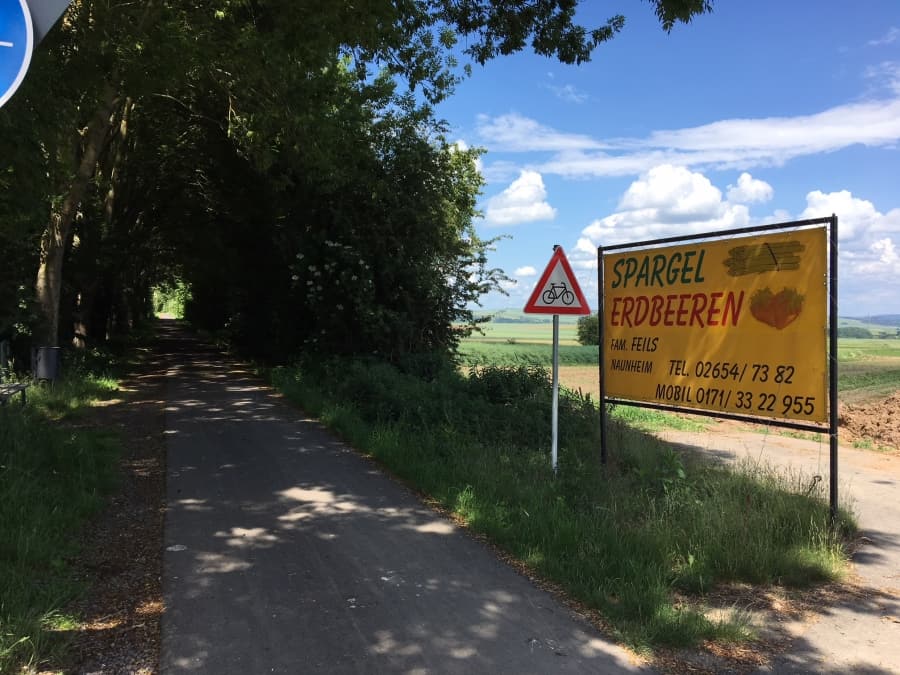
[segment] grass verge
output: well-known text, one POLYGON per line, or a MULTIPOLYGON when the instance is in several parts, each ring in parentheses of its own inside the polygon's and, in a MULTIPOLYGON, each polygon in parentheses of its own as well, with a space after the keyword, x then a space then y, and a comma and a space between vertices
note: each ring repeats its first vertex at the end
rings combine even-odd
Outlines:
MULTIPOLYGON (((390 470, 462 517, 471 527, 588 606, 601 611, 618 637, 636 649, 695 645, 704 640, 740 641, 750 634, 740 611, 724 618, 710 618, 703 601, 704 593, 728 582, 803 585, 839 578, 846 565, 841 536, 829 534, 827 506, 820 483, 802 476, 784 476, 766 467, 745 465, 736 471, 681 455, 658 440, 617 420, 610 431, 613 464, 602 474, 597 464, 596 408, 590 400, 570 393, 560 400, 560 470, 555 478, 549 468, 550 391, 545 370, 535 367, 473 369, 467 378, 451 368, 429 372, 425 378, 413 365, 406 372, 384 364, 354 361, 272 371, 273 383, 357 447, 373 455, 390 470)), ((855 527, 848 513, 842 513, 839 532, 846 534, 855 527)))
POLYGON ((102 506, 104 496, 115 486, 119 440, 107 432, 78 427, 73 421, 93 400, 111 397, 116 380, 91 374, 88 369, 97 365, 99 356, 89 363, 81 357, 70 364, 63 379, 52 385, 35 385, 28 390, 28 405, 24 408, 15 403, 0 408, 0 673, 14 673, 39 664, 65 647, 60 635, 75 624, 75 619, 59 610, 80 591, 79 584, 72 578, 68 562, 78 551, 78 533, 84 522, 102 506))

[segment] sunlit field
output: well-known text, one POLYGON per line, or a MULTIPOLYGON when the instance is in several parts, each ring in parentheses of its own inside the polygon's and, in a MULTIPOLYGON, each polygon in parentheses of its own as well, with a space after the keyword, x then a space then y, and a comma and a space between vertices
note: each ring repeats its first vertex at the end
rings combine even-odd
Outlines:
MULTIPOLYGON (((877 339, 843 338, 839 340, 838 352, 839 366, 839 395, 843 402, 853 404, 870 403, 885 398, 895 391, 900 390, 900 339, 886 337, 877 339)), ((484 325, 485 335, 474 335, 463 342, 460 350, 463 366, 484 365, 514 366, 532 364, 550 368, 552 361, 552 327, 550 323, 542 324, 510 323, 506 322, 484 325)), ((576 325, 563 323, 560 327, 560 381, 562 386, 591 395, 595 401, 599 395, 598 347, 578 345, 576 325)))

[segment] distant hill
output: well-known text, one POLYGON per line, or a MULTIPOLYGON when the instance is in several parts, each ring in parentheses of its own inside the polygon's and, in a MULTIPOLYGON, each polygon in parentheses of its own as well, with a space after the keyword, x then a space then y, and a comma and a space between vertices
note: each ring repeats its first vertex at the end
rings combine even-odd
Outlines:
POLYGON ((870 331, 873 335, 873 337, 896 336, 900 327, 900 315, 877 315, 868 317, 839 317, 838 324, 839 328, 862 328, 870 331))
POLYGON ((900 327, 900 314, 890 314, 886 315, 879 315, 861 318, 860 321, 871 324, 892 327, 900 327))

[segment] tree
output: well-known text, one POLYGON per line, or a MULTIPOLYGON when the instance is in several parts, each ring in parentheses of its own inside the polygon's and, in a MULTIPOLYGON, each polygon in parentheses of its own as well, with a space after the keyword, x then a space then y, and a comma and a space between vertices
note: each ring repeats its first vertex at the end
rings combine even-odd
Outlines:
MULTIPOLYGON (((210 325, 227 325, 249 346, 283 354, 298 346, 339 351, 359 349, 349 335, 364 336, 366 349, 383 354, 453 348, 461 325, 473 322, 467 306, 504 277, 485 263, 490 242, 479 241, 471 225, 480 184, 472 151, 455 150, 430 106, 449 95, 467 69, 456 66, 455 45, 464 36, 464 54, 478 63, 525 48, 572 63, 581 63, 625 25, 620 15, 593 29, 575 23, 576 0, 426 0, 323 3, 300 0, 103 2, 76 0, 36 55, 31 75, 0 118, 2 133, 29 136, 6 183, 28 187, 0 203, 0 237, 31 243, 16 248, 16 270, 35 264, 35 298, 41 319, 37 336, 46 345, 73 334, 79 344, 129 326, 149 310, 150 286, 186 278, 192 285, 191 313, 210 325), (350 294, 338 282, 346 271, 356 285, 350 294)), ((651 0, 665 30, 711 8, 707 0, 651 0)), ((10 281, 1 281, 3 302, 22 304, 10 281)))
POLYGON ((847 326, 838 328, 838 338, 859 338, 870 339, 874 337, 870 330, 859 326, 847 326))
POLYGON ((599 345, 599 317, 596 313, 579 317, 577 324, 577 338, 579 343, 583 345, 599 345))

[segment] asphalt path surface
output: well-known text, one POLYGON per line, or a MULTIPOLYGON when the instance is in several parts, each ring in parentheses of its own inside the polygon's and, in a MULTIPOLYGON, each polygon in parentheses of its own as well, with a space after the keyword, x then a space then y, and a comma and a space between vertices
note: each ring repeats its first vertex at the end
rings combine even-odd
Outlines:
POLYGON ((161 673, 280 673, 618 673, 643 671, 628 652, 612 644, 581 618, 499 560, 491 551, 422 504, 414 495, 279 398, 243 367, 171 326, 163 329, 162 342, 169 370, 166 403, 167 480, 161 673))

